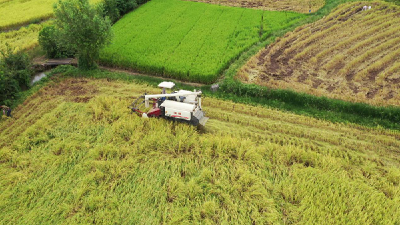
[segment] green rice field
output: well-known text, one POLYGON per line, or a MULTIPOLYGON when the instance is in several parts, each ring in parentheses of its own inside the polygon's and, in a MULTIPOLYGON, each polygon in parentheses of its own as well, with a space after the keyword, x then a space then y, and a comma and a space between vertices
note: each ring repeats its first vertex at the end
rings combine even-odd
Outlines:
POLYGON ((307 16, 292 12, 274 12, 242 8, 238 8, 175 0, 153 0, 127 15, 115 24, 113 28, 115 36, 112 44, 101 53, 101 60, 103 64, 126 68, 141 72, 154 74, 181 79, 205 83, 210 83, 216 80, 224 69, 228 67, 229 63, 243 51, 262 39, 266 38, 272 31, 280 29, 307 16))

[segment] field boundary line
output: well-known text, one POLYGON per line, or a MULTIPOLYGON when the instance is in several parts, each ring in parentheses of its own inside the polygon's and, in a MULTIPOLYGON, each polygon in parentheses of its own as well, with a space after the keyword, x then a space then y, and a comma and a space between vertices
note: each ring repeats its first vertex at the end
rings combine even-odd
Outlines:
POLYGON ((204 84, 192 82, 187 82, 176 79, 163 77, 154 75, 140 73, 129 70, 119 68, 115 68, 106 66, 99 66, 100 69, 112 72, 117 72, 124 73, 131 76, 146 77, 156 78, 161 80, 163 79, 171 81, 180 83, 182 84, 191 86, 196 87, 202 87, 206 85, 204 84))

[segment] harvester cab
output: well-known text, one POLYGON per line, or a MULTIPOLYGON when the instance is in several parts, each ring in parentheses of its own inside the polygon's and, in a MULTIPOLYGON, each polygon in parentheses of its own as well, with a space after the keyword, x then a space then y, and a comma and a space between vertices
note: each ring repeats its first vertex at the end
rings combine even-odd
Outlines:
POLYGON ((162 90, 161 94, 151 95, 146 94, 140 97, 133 102, 129 108, 135 113, 144 118, 151 117, 161 117, 167 119, 175 120, 181 122, 188 123, 195 126, 200 125, 205 126, 205 124, 209 118, 205 117, 205 113, 202 109, 201 104, 201 96, 202 92, 194 90, 194 91, 181 90, 172 92, 168 94, 167 89, 171 90, 176 85, 172 82, 163 82, 158 85, 162 90), (152 106, 150 110, 146 112, 144 112, 139 109, 144 103, 145 108, 150 108, 150 104, 152 106))

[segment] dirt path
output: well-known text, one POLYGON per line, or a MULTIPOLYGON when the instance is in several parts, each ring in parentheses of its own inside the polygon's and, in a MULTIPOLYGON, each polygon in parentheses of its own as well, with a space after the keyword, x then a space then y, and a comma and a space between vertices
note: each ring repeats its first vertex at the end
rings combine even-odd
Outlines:
MULTIPOLYGON (((99 66, 101 69, 113 72, 119 72, 124 73, 135 76, 145 76, 154 78, 163 79, 163 77, 159 76, 150 75, 146 74, 138 73, 127 70, 117 68, 113 68, 104 66, 99 66)), ((192 86, 197 87, 201 87, 205 85, 205 84, 189 82, 182 81, 171 78, 166 78, 164 79, 169 80, 174 82, 192 86)))

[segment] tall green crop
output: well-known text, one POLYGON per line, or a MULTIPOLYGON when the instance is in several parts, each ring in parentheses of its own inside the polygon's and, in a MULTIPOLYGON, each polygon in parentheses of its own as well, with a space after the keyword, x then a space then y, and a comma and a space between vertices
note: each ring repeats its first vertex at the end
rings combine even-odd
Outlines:
POLYGON ((271 31, 282 28, 291 22, 305 17, 305 15, 297 13, 273 12, 259 10, 212 5, 208 4, 173 0, 153 0, 123 18, 114 25, 115 38, 113 44, 106 48, 101 54, 101 60, 103 64, 126 68, 141 72, 205 83, 211 83, 219 77, 223 70, 227 68, 230 62, 236 58, 242 52, 258 41, 267 37, 271 31), (269 21, 268 25, 264 24, 269 21))

